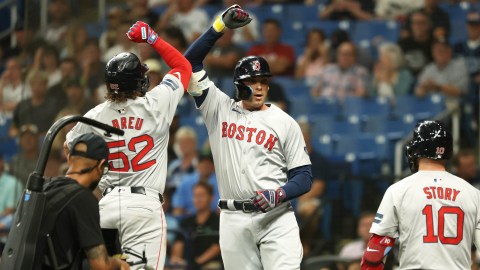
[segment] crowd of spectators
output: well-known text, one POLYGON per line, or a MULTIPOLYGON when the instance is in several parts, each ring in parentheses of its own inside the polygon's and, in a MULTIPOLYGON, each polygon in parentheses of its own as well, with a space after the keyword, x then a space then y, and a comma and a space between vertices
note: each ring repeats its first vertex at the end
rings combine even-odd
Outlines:
MULTIPOLYGON (((88 21, 73 19, 74 0, 50 0, 48 6, 48 23, 45 29, 39 29, 35 16, 20 15, 11 35, 0 43, 0 122, 2 130, 0 141, 16 151, 0 154, 0 242, 5 240, 15 203, 37 161, 42 139, 55 120, 70 114, 83 114, 104 100, 105 90, 103 78, 105 62, 118 53, 128 51, 135 53, 149 66, 150 87, 154 87, 169 70, 164 61, 148 46, 130 42, 125 35, 133 21, 142 20, 152 25, 162 38, 182 52, 208 27, 218 12, 233 4, 242 4, 254 19, 248 26, 234 31, 227 30, 205 59, 205 66, 213 80, 231 92, 234 83, 230 80, 237 60, 248 55, 260 55, 267 60, 274 76, 303 82, 310 90, 311 97, 330 97, 341 101, 348 97, 385 97, 394 104, 396 97, 409 95, 420 98, 434 93, 444 96, 447 109, 461 108, 462 146, 475 147, 478 133, 478 89, 480 82, 480 10, 474 9, 476 2, 471 3, 462 27, 466 28, 467 38, 453 44, 449 37, 456 31, 441 4, 460 6, 456 1, 424 0, 305 0, 303 4, 319 11, 316 20, 379 21, 393 20, 402 26, 397 40, 378 42, 367 49, 354 41, 348 32, 340 29, 330 33, 320 28, 313 28, 303 32, 302 49, 282 37, 287 28, 279 18, 265 18, 258 7, 274 5, 300 5, 300 1, 264 0, 237 1, 233 0, 145 0, 111 1, 102 27, 93 34, 87 28, 88 21)), ((198 141, 199 136, 194 128, 180 125, 185 112, 179 111, 170 129, 169 161, 165 208, 169 230, 168 241, 170 264, 188 265, 192 269, 201 269, 202 265, 215 266, 219 264, 217 190, 213 160, 208 152, 208 142, 198 141)), ((328 199, 329 181, 332 177, 327 159, 312 147, 309 123, 301 123, 314 170, 314 183, 311 191, 295 202, 306 257, 328 252, 351 258, 358 259, 356 252, 363 249, 366 236, 359 232, 360 240, 342 248, 334 245, 338 239, 355 237, 355 225, 371 215, 346 217, 338 203, 328 199)), ((474 185, 480 186, 477 153, 471 150, 461 150, 452 164, 454 171, 474 185)), ((59 134, 53 145, 44 176, 57 176, 65 160, 62 149, 65 135, 72 126, 67 126, 59 134)), ((269 94, 270 100, 288 112, 291 104, 288 98, 295 89, 287 89, 273 79, 269 94)))

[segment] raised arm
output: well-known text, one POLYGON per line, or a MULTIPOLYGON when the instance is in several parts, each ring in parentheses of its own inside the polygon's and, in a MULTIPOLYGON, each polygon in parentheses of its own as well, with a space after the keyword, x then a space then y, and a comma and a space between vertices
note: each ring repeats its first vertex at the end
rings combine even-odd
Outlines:
POLYGON ((223 34, 225 28, 233 29, 241 27, 247 24, 252 20, 247 12, 241 9, 240 5, 232 5, 221 14, 216 19, 210 28, 205 31, 187 50, 185 54, 186 59, 191 63, 193 72, 191 81, 188 90, 189 94, 195 97, 195 99, 197 106, 203 102, 205 95, 202 95, 204 90, 208 89, 210 82, 206 73, 203 69, 203 61, 215 43, 223 34))
POLYGON ((165 41, 161 39, 155 31, 147 24, 141 21, 137 21, 129 30, 126 35, 131 40, 138 43, 147 43, 151 45, 160 56, 164 59, 168 66, 173 69, 168 73, 177 77, 181 82, 185 90, 187 89, 190 79, 192 71, 192 68, 189 62, 178 50, 165 41))

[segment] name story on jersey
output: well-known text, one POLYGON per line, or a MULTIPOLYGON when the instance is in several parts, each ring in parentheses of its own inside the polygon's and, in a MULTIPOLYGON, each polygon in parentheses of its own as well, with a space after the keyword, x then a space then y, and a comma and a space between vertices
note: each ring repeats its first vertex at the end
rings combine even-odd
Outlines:
POLYGON ((278 139, 275 135, 269 134, 264 130, 251 127, 247 127, 243 125, 239 125, 232 123, 222 122, 222 138, 228 138, 232 139, 233 138, 241 141, 245 140, 248 142, 254 142, 258 145, 262 145, 270 151, 273 149, 278 139))

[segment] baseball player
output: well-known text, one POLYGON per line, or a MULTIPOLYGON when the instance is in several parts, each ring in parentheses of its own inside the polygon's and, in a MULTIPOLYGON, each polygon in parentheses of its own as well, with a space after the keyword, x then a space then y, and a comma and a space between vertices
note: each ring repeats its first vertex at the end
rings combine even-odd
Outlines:
POLYGON ((144 251, 150 268, 163 269, 165 259, 166 227, 165 219, 161 204, 166 180, 167 162, 167 147, 169 136, 169 127, 174 116, 177 105, 183 95, 191 76, 191 66, 181 53, 159 37, 148 24, 138 21, 129 29, 127 36, 131 41, 139 43, 146 42, 152 46, 172 69, 163 79, 159 85, 147 92, 149 82, 145 74, 149 67, 142 64, 134 53, 121 53, 113 57, 106 65, 105 76, 107 91, 107 101, 97 106, 85 114, 85 116, 124 130, 124 136, 106 136, 99 130, 92 130, 91 126, 79 123, 67 135, 67 143, 81 134, 93 131, 104 136, 109 148, 109 160, 110 171, 99 183, 99 190, 103 195, 99 203, 102 228, 118 229, 122 250, 130 255, 128 261, 132 263, 142 261, 144 251))
POLYGON ((299 229, 289 200, 308 192, 312 184, 311 165, 300 128, 294 119, 273 104, 265 104, 267 96, 271 74, 266 60, 256 56, 245 57, 238 62, 234 71, 234 83, 238 102, 230 98, 212 83, 203 69, 202 61, 216 40, 221 37, 225 27, 232 29, 246 25, 251 19, 237 4, 227 9, 202 36, 191 45, 185 55, 192 65, 194 72, 188 89, 203 117, 207 128, 216 170, 220 199, 218 205, 221 210, 220 219, 220 244, 222 258, 226 269, 276 269, 299 269, 303 253, 299 235, 299 229))
POLYGON ((396 238, 399 238, 399 253, 400 269, 470 269, 471 263, 471 252, 472 240, 479 248, 480 224, 480 192, 464 180, 451 174, 445 170, 445 162, 452 156, 452 138, 449 132, 441 122, 435 121, 423 121, 418 124, 413 133, 413 137, 405 148, 412 175, 390 186, 385 193, 370 230, 372 234, 362 259, 361 268, 370 270, 383 269, 383 258, 389 251, 394 244, 396 238))

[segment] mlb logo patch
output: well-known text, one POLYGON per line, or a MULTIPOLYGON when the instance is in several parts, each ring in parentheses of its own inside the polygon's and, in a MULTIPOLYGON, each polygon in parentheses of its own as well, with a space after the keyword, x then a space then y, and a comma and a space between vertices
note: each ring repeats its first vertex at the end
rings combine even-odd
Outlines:
POLYGON ((109 84, 111 89, 114 90, 119 90, 119 86, 120 85, 111 83, 109 84))
POLYGON ((252 62, 252 66, 254 71, 260 71, 261 65, 260 67, 260 62, 257 60, 252 62))

